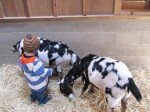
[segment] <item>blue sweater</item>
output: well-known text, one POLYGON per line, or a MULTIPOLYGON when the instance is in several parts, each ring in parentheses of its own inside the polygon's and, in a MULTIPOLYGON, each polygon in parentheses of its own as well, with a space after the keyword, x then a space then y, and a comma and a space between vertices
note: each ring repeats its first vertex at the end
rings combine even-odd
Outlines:
POLYGON ((20 57, 19 64, 23 71, 28 85, 31 89, 37 92, 39 92, 45 90, 48 86, 48 77, 52 75, 53 69, 49 68, 44 68, 44 66, 40 59, 37 59, 39 58, 32 56, 34 57, 28 57, 24 55, 20 57))

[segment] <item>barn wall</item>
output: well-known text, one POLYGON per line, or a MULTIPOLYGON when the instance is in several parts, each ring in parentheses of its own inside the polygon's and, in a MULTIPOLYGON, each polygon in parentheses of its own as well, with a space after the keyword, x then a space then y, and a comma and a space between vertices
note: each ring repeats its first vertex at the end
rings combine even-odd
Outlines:
POLYGON ((13 64, 17 64, 17 58, 18 58, 17 54, 10 54, 10 47, 16 42, 21 39, 27 34, 33 34, 47 38, 53 41, 62 41, 68 44, 69 47, 77 53, 81 58, 87 54, 92 53, 96 54, 100 56, 107 56, 123 61, 129 65, 136 65, 144 67, 148 67, 150 64, 150 20, 129 20, 119 19, 121 20, 115 19, 74 19, 76 20, 70 19, 72 20, 55 20, 43 21, 21 22, 6 22, 0 23, 0 64, 9 63, 13 64))
POLYGON ((95 15, 104 15, 109 14, 107 15, 112 15, 114 14, 115 2, 116 4, 115 0, 0 0, 0 19, 7 19, 13 17, 13 19, 22 18, 37 18, 45 16, 51 18, 55 16, 55 17, 64 16, 68 17, 69 16, 95 15))

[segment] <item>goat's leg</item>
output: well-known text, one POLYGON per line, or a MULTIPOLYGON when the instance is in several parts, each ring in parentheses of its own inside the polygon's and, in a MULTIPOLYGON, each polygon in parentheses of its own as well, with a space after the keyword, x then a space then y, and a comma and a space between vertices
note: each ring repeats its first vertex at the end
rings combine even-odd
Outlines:
POLYGON ((120 112, 120 108, 116 107, 110 108, 109 104, 108 106, 107 104, 107 112, 120 112))
POLYGON ((82 89, 81 95, 86 91, 90 83, 87 81, 85 81, 84 86, 82 89))
POLYGON ((89 93, 93 93, 94 91, 94 85, 92 84, 91 83, 88 91, 89 93))
POLYGON ((110 108, 110 107, 107 103, 106 110, 107 108, 107 112, 115 112, 114 109, 115 108, 110 108))
POLYGON ((112 107, 111 109, 108 103, 108 97, 106 95, 106 97, 107 107, 106 105, 107 112, 113 112, 114 109, 112 107))
POLYGON ((108 105, 107 108, 108 112, 120 112, 119 101, 121 100, 119 98, 111 96, 111 95, 106 93, 106 101, 108 105))
POLYGON ((121 99, 121 104, 122 112, 126 112, 128 104, 128 100, 130 95, 130 93, 126 95, 125 94, 125 98, 124 96, 122 100, 121 99))
POLYGON ((56 68, 58 75, 58 76, 61 80, 63 77, 63 75, 61 65, 58 65, 56 68))
POLYGON ((122 112, 126 112, 127 107, 127 103, 125 101, 121 100, 121 104, 122 112))
POLYGON ((82 93, 84 93, 87 89, 89 85, 90 84, 84 84, 84 87, 82 89, 82 93))

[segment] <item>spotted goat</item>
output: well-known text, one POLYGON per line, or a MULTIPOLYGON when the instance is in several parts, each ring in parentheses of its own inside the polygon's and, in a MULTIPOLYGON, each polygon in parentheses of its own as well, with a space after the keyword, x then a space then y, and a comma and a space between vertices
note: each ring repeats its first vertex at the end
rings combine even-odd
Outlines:
POLYGON ((74 81, 81 76, 84 83, 84 88, 83 86, 81 95, 82 94, 86 91, 89 85, 91 85, 96 87, 99 89, 104 91, 105 93, 108 110, 110 112, 114 111, 114 110, 117 106, 118 108, 119 102, 121 102, 122 112, 125 112, 127 108, 128 100, 131 92, 139 103, 142 99, 141 93, 140 92, 133 79, 133 77, 131 73, 127 67, 123 62, 119 61, 109 58, 105 57, 101 57, 91 54, 90 54, 86 56, 68 72, 68 73, 59 83, 60 90, 62 94, 69 97, 69 98, 73 98, 74 96, 74 94, 72 88, 74 81))
MULTIPOLYGON (((49 66, 54 65, 56 66, 56 70, 59 74, 59 76, 62 76, 62 66, 64 63, 68 65, 71 65, 72 66, 76 64, 80 59, 77 54, 76 54, 71 50, 69 49, 67 45, 62 42, 60 42, 50 41, 50 40, 38 37, 37 37, 40 41, 40 47, 36 53, 36 57, 37 56, 41 59, 45 66, 49 66)), ((23 38, 22 40, 17 42, 16 44, 11 47, 11 51, 14 52, 19 51, 20 56, 21 55, 24 54, 23 43, 23 38)))

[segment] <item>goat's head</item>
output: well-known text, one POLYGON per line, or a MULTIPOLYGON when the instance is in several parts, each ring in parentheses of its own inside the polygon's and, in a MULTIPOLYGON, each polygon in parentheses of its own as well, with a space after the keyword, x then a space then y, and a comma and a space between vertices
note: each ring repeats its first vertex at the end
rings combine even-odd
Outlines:
POLYGON ((11 52, 12 53, 16 52, 20 49, 19 48, 20 41, 19 41, 10 48, 11 52))
POLYGON ((60 92, 65 96, 70 98, 68 99, 72 99, 74 96, 74 95, 71 84, 70 84, 66 82, 62 82, 64 81, 64 77, 59 84, 60 90, 60 92))
POLYGON ((72 89, 74 81, 81 76, 82 73, 81 72, 79 64, 78 64, 74 66, 73 67, 63 79, 61 79, 61 81, 59 82, 60 92, 65 96, 70 98, 68 99, 72 99, 74 96, 73 89, 72 89))

